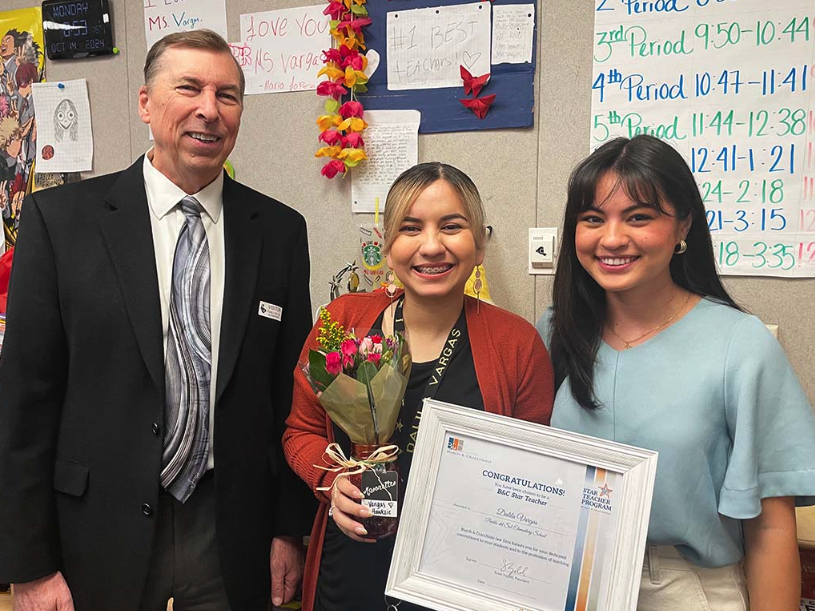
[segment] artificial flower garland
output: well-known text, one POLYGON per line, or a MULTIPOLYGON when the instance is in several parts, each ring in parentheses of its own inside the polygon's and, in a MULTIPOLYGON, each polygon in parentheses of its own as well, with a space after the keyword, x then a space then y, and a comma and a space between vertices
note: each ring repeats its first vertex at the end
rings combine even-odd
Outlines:
POLYGON ((365 72, 369 61, 361 51, 366 49, 362 28, 372 23, 365 6, 366 0, 329 0, 328 5, 323 12, 331 17, 330 26, 333 39, 332 48, 323 52, 323 67, 318 74, 329 79, 319 83, 317 90, 318 95, 328 97, 325 104, 325 113, 316 120, 321 132, 318 138, 325 145, 315 153, 315 157, 324 157, 329 159, 320 172, 329 179, 341 174, 345 175, 349 168, 355 167, 363 160, 367 158, 361 133, 367 126, 363 118, 363 106, 356 98, 356 94, 367 91, 366 85, 368 78, 365 72), (351 98, 343 103, 343 97, 349 94, 351 98))

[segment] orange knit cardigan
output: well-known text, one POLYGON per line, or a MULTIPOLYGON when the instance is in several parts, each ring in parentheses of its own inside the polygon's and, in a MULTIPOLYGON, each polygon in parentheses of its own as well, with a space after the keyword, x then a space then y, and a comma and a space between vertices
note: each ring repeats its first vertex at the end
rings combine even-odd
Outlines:
MULTIPOLYGON (((495 306, 483 303, 478 308, 475 299, 465 297, 466 318, 476 374, 486 411, 549 425, 553 404, 553 373, 549 356, 535 328, 523 318, 495 306)), ((336 475, 313 466, 324 463, 322 457, 327 445, 334 441, 331 421, 317 399, 304 374, 298 369, 295 373, 292 409, 283 438, 284 451, 291 468, 313 489, 330 486, 336 475)), ((347 294, 330 303, 328 309, 334 319, 347 329, 355 328, 362 332, 367 331, 391 302, 382 290, 371 293, 347 294)), ((317 498, 321 501, 311 534, 303 581, 303 611, 312 611, 330 499, 330 493, 315 491, 317 498)), ((317 322, 308 337, 300 356, 300 362, 307 362, 308 349, 317 347, 317 322)))

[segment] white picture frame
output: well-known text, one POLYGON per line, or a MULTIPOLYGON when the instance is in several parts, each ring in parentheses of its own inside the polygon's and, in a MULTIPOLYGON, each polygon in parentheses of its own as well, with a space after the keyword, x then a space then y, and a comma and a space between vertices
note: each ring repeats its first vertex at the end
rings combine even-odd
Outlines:
POLYGON ((657 462, 656 452, 432 400, 425 400, 385 595, 441 611, 549 611, 580 608, 568 602, 582 596, 584 608, 599 611, 636 611, 657 462), (566 479, 549 469, 537 478, 536 465, 553 465, 566 479), (509 511, 513 503, 528 513, 509 511), (577 480, 575 474, 586 473, 585 479, 577 480), (565 571, 569 575, 567 583, 562 583, 565 571), (493 511, 492 502, 502 505, 493 511), (602 474, 604 488, 598 486, 602 474), (522 558, 518 563, 506 558, 522 558))

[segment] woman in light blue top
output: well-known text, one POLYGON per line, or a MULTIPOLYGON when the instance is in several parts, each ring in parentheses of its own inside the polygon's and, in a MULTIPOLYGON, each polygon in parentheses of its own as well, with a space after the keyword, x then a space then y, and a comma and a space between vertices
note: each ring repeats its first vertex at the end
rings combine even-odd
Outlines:
POLYGON ((794 506, 815 503, 815 415, 782 349, 758 319, 743 312, 726 291, 718 277, 704 207, 693 176, 682 157, 668 144, 645 135, 629 140, 621 137, 602 146, 576 168, 571 177, 551 310, 537 323, 554 364, 557 390, 552 426, 659 451, 659 459, 639 604, 640 610, 794 611, 799 608, 800 578, 794 506))

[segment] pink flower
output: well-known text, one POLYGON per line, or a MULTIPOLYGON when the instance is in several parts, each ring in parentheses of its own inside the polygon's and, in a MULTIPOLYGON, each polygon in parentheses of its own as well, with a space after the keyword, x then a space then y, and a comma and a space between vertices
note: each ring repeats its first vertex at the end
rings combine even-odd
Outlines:
POLYGON ((355 18, 346 16, 337 26, 337 30, 341 30, 345 28, 352 29, 357 33, 361 33, 361 29, 371 24, 372 20, 368 17, 355 18))
POLYGON ((340 50, 333 48, 323 51, 323 63, 327 63, 334 62, 338 64, 341 64, 343 60, 340 50))
POLYGON ((345 370, 352 370, 355 364, 354 356, 350 355, 344 355, 342 359, 342 365, 345 370))
POLYGON ((373 345, 373 353, 382 355, 383 349, 383 345, 382 343, 378 343, 373 345))
POLYGON ((345 165, 341 160, 333 159, 324 165, 321 170, 321 174, 330 179, 334 178, 337 174, 342 173, 344 174, 346 169, 345 165))
POLYGON ((344 69, 349 66, 356 70, 363 71, 364 67, 364 62, 362 54, 355 48, 350 48, 345 45, 341 45, 339 51, 340 60, 335 63, 339 64, 344 69))
POLYGON ((330 81, 324 81, 318 84, 317 90, 317 94, 321 96, 331 96, 336 99, 338 99, 349 92, 343 85, 330 81))
POLYGON ((365 337, 360 343, 359 348, 359 352, 363 357, 367 357, 369 353, 373 351, 373 342, 370 337, 365 337))
POLYGON ((347 9, 346 9, 342 0, 330 0, 328 5, 325 8, 323 12, 326 15, 330 15, 333 20, 338 20, 343 14, 347 9))
POLYGON ((336 130, 327 130, 320 133, 317 139, 324 142, 329 146, 341 145, 343 139, 342 135, 336 130))
POLYGON ((326 371, 331 375, 336 375, 340 373, 342 369, 341 356, 339 352, 331 352, 326 355, 326 371))
POLYGON ((342 144, 344 148, 364 148, 364 142, 359 132, 351 132, 342 138, 342 144))
POLYGON ((373 352, 367 355, 367 361, 372 362, 376 365, 378 366, 381 358, 381 354, 373 352))
POLYGON ((364 67, 363 56, 357 52, 356 55, 351 56, 344 61, 343 67, 347 67, 349 65, 355 70, 359 71, 363 71, 364 67))
POLYGON ((348 356, 354 356, 357 352, 357 346, 356 342, 352 339, 345 339, 341 344, 341 351, 343 355, 348 356))
POLYGON ((339 113, 343 118, 356 117, 363 118, 363 107, 361 103, 356 101, 348 101, 342 105, 339 109, 339 113))

